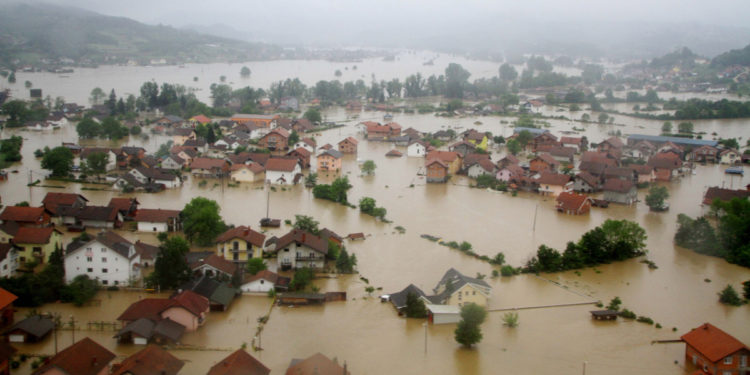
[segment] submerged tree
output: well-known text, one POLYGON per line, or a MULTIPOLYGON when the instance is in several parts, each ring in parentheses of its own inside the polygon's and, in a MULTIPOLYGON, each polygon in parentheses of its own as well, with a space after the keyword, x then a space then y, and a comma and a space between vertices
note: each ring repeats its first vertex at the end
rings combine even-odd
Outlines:
POLYGON ((487 313, 483 307, 473 303, 468 303, 461 308, 461 316, 462 320, 458 323, 457 327, 454 332, 455 338, 456 341, 466 347, 470 347, 475 344, 481 341, 483 337, 480 326, 485 320, 487 313))

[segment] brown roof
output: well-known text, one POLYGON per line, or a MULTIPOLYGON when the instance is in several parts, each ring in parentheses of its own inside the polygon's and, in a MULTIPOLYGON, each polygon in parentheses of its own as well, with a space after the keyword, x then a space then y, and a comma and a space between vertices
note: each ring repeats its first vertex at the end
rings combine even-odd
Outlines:
POLYGON ((750 197, 750 190, 738 190, 726 189, 718 187, 709 187, 704 196, 703 204, 709 205, 712 204, 715 199, 718 199, 722 201, 729 201, 736 197, 741 199, 750 197))
POLYGON ((596 188, 598 185, 598 180, 595 176, 585 171, 583 171, 578 174, 575 176, 581 179, 585 182, 592 187, 596 188))
POLYGON ((750 349, 737 339, 709 323, 706 323, 701 326, 692 330, 680 337, 686 344, 691 346, 711 361, 715 363, 724 358, 742 349, 750 350, 750 349))
POLYGON ((467 167, 477 163, 481 160, 489 160, 491 155, 487 154, 471 153, 467 153, 464 158, 463 161, 463 165, 467 167))
POLYGON ((606 180, 603 186, 603 191, 612 191, 620 193, 626 193, 630 191, 634 186, 633 182, 626 180, 622 180, 618 178, 611 178, 606 180))
POLYGON ((428 167, 434 164, 437 164, 446 169, 448 168, 448 165, 446 163, 441 160, 436 158, 437 159, 427 159, 425 165, 425 167, 428 167))
POLYGON ((541 184, 562 186, 566 185, 570 180, 570 176, 563 174, 556 173, 542 172, 540 176, 536 181, 537 183, 541 184))
POLYGON ((653 156, 649 159, 648 164, 654 168, 669 169, 676 169, 682 166, 682 162, 678 156, 672 153, 660 153, 653 156))
POLYGON ((138 240, 134 245, 136 253, 140 255, 142 261, 145 260, 155 260, 157 255, 159 252, 159 247, 153 245, 147 244, 138 240))
POLYGON ((286 375, 339 375, 343 374, 348 375, 351 373, 345 370, 344 368, 320 353, 318 353, 304 360, 294 359, 292 360, 286 372, 286 375))
POLYGON ((300 245, 304 245, 322 254, 327 254, 328 250, 328 242, 322 238, 300 229, 294 229, 276 240, 276 251, 294 242, 300 245))
POLYGON ((178 374, 180 370, 184 366, 184 362, 178 359, 166 351, 155 345, 149 345, 149 346, 125 359, 121 364, 113 366, 112 375, 173 375, 178 374))
POLYGON ((181 211, 177 210, 148 209, 138 209, 135 214, 134 221, 139 222, 167 222, 173 218, 179 217, 181 211))
POLYGON ((247 283, 262 279, 267 280, 275 284, 279 277, 279 275, 274 272, 267 270, 262 270, 254 275, 250 275, 242 282, 247 283))
POLYGON ((227 162, 223 159, 198 157, 193 159, 190 166, 191 169, 212 169, 216 168, 220 169, 224 167, 227 162))
POLYGON ((395 149, 390 150, 385 156, 394 157, 399 157, 403 156, 403 153, 395 149))
POLYGON ((61 351, 56 355, 49 359, 48 363, 32 373, 35 375, 41 374, 55 368, 67 374, 86 375, 96 375, 102 370, 115 358, 114 354, 99 344, 87 337, 84 338, 72 345, 61 351))
POLYGON ((519 159, 515 156, 511 154, 507 154, 506 156, 501 159, 500 160, 498 163, 499 164, 507 160, 508 163, 511 164, 519 164, 519 159))
POLYGON ((118 211, 123 212, 127 212, 135 205, 137 206, 139 203, 136 198, 111 198, 110 202, 109 202, 108 206, 115 207, 118 211))
POLYGON ((79 198, 85 202, 89 201, 86 198, 79 194, 67 193, 62 193, 48 192, 45 197, 42 201, 42 203, 47 210, 51 212, 56 212, 57 205, 71 206, 76 203, 79 198))
POLYGON ((308 157, 311 156, 312 153, 308 150, 302 147, 299 147, 289 152, 289 154, 295 153, 299 155, 304 157, 308 157))
POLYGON ((261 247, 264 245, 265 240, 266 236, 258 232, 253 230, 247 226, 240 226, 233 228, 226 231, 222 234, 217 237, 216 242, 219 243, 227 242, 235 238, 242 239, 256 246, 261 247))
POLYGON ((13 238, 13 242, 17 244, 48 244, 53 233, 54 232, 61 233, 53 227, 35 228, 37 227, 21 227, 13 238))
POLYGON ((340 144, 346 141, 353 144, 353 145, 357 145, 359 141, 352 137, 348 137, 339 142, 339 144, 340 144))
POLYGON ((634 171, 640 175, 651 174, 649 173, 653 172, 653 167, 647 165, 631 164, 626 167, 634 171))
POLYGON ((176 301, 183 307, 194 315, 199 316, 203 313, 208 312, 210 306, 208 298, 200 295, 190 290, 185 290, 171 298, 176 301))
POLYGON ((590 199, 589 197, 585 195, 568 192, 561 192, 556 199, 559 204, 559 206, 565 210, 579 210, 583 206, 586 201, 590 199))
POLYGON ((612 147, 617 148, 619 149, 624 147, 624 145, 621 139, 617 137, 610 137, 610 138, 602 142, 603 143, 609 143, 612 147))
POLYGON ((578 137, 568 137, 564 136, 560 138, 560 143, 564 145, 567 144, 573 144, 580 145, 582 138, 578 137))
POLYGON ((18 297, 3 288, 0 288, 0 310, 4 309, 5 308, 14 302, 18 297))
POLYGON ((606 168, 604 171, 604 175, 607 177, 617 177, 632 178, 633 176, 633 169, 629 168, 619 167, 613 167, 611 168, 606 168))
POLYGON ((533 159, 531 160, 538 159, 539 159, 550 165, 555 166, 560 165, 560 163, 549 154, 547 153, 540 153, 533 159))
POLYGON ((191 264, 190 267, 193 270, 205 264, 210 266, 225 273, 230 275, 234 275, 237 270, 237 266, 234 262, 227 260, 223 257, 216 254, 211 254, 209 256, 191 264))
POLYGON ((552 147, 549 151, 549 153, 553 156, 558 156, 570 158, 574 157, 576 151, 575 148, 569 147, 552 147))
POLYGON ((495 166, 490 159, 479 159, 478 163, 485 171, 489 172, 493 172, 496 168, 495 166))
POLYGON ((578 167, 579 170, 588 172, 593 175, 597 175, 598 176, 603 174, 606 169, 607 169, 608 165, 604 163, 595 162, 591 161, 582 161, 578 167))
POLYGON ((591 151, 587 151, 582 154, 581 158, 581 162, 592 162, 604 164, 610 166, 617 166, 617 161, 604 152, 591 151))
POLYGON ((426 160, 437 159, 447 164, 453 162, 457 158, 459 158, 459 154, 457 152, 445 151, 432 151, 427 153, 426 160))
POLYGON ((160 313, 171 307, 179 305, 179 302, 171 299, 157 298, 144 298, 130 305, 116 320, 129 321, 134 321, 141 318, 146 318, 156 322, 161 319, 160 313))
POLYGON ((266 163, 265 167, 267 171, 281 171, 290 172, 294 170, 299 160, 292 158, 270 158, 266 163))
POLYGON ((7 221, 13 221, 27 223, 39 223, 43 222, 44 214, 45 210, 44 207, 29 207, 11 206, 7 206, 0 215, 0 220, 7 221))
POLYGON ((267 375, 272 371, 255 358, 242 349, 239 349, 223 359, 215 365, 208 371, 207 375, 267 375))
POLYGON ((119 212, 117 208, 112 206, 85 206, 77 211, 75 215, 77 219, 86 220, 95 220, 100 221, 113 222, 117 220, 117 216, 119 212))

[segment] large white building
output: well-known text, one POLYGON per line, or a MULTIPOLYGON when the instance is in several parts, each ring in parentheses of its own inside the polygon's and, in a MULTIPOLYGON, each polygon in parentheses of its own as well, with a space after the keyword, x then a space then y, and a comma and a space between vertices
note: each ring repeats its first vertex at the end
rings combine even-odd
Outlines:
POLYGON ((64 261, 66 282, 70 283, 76 276, 85 275, 92 279, 96 279, 103 285, 108 286, 129 285, 140 280, 141 276, 140 269, 140 257, 132 243, 111 231, 100 232, 95 238, 88 241, 77 241, 70 244, 67 249, 64 261))

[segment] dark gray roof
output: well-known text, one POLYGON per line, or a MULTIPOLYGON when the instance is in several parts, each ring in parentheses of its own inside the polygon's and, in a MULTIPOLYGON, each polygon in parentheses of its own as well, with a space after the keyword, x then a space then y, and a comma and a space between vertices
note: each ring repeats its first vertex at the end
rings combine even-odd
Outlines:
POLYGON ((332 156, 336 158, 340 158, 342 157, 342 153, 334 149, 330 149, 325 151, 320 154, 321 155, 327 154, 332 156))
POLYGON ((452 290, 445 289, 442 293, 427 298, 435 303, 440 304, 446 299, 455 291, 467 284, 473 284, 488 288, 492 288, 485 281, 478 279, 469 277, 462 274, 453 268, 450 268, 445 274, 438 284, 432 291, 437 294, 439 289, 450 281, 452 285, 452 290))
POLYGON ((189 289, 196 293, 209 299, 212 304, 222 304, 220 305, 228 306, 236 296, 237 290, 224 283, 222 283, 212 278, 203 275, 199 280, 190 282, 184 285, 182 289, 189 289))
POLYGON ((715 147, 718 143, 717 141, 709 140, 705 140, 686 138, 680 137, 658 136, 637 134, 633 134, 628 137, 628 142, 632 141, 637 142, 643 140, 654 142, 660 142, 664 143, 669 141, 678 145, 701 146, 705 145, 715 147))
POLYGON ((94 241, 97 241, 124 257, 129 259, 130 248, 133 244, 124 238, 111 231, 99 232, 96 237, 89 241, 81 242, 83 241, 75 241, 68 245, 66 250, 66 254, 69 254, 78 249, 94 241))
POLYGON ((424 297, 425 293, 419 288, 413 284, 411 284, 399 292, 394 293, 390 294, 389 298, 391 302, 396 308, 400 310, 406 306, 407 297, 409 293, 414 293, 418 297, 424 297))
POLYGON ((131 322, 121 329, 114 337, 118 338, 128 333, 132 333, 145 338, 150 339, 153 333, 153 330, 156 324, 149 319, 145 318, 140 318, 132 322, 131 322))
POLYGON ((175 342, 179 342, 185 331, 186 327, 168 318, 160 320, 154 327, 152 335, 156 336, 160 336, 171 340, 175 342))
POLYGON ((50 332, 54 327, 54 322, 50 319, 40 315, 36 315, 25 319, 15 324, 7 330, 5 334, 18 330, 22 331, 37 338, 41 338, 50 332))
POLYGON ((535 128, 520 127, 516 127, 515 129, 514 127, 514 133, 519 133, 523 131, 527 131, 532 134, 537 134, 549 133, 549 131, 545 129, 535 128))

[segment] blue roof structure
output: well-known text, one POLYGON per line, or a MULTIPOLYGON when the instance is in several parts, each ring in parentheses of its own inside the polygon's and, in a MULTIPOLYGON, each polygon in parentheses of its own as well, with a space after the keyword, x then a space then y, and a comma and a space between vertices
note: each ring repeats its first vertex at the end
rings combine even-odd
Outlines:
POLYGON ((523 131, 527 131, 530 133, 538 135, 539 134, 548 133, 549 131, 545 129, 533 128, 521 127, 518 127, 514 128, 514 133, 519 133, 523 131))
POLYGON ((637 134, 633 134, 628 137, 628 143, 634 143, 640 141, 658 142, 662 143, 671 142, 678 145, 694 146, 698 147, 703 146, 707 146, 716 147, 719 141, 685 138, 681 137, 659 136, 637 134))

